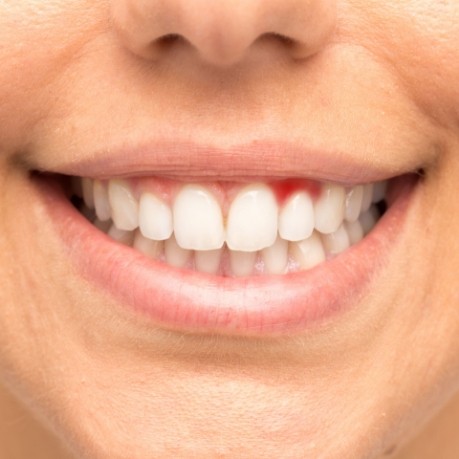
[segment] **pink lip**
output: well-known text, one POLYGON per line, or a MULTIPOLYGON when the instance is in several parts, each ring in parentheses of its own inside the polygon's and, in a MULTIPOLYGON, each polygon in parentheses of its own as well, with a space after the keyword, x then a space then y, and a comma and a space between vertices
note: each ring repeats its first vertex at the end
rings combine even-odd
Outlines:
MULTIPOLYGON (((85 220, 69 202, 59 186, 52 182, 41 180, 37 189, 72 262, 83 277, 101 290, 107 292, 128 311, 143 318, 154 326, 181 331, 263 336, 278 335, 306 330, 318 325, 355 307, 359 301, 374 285, 377 272, 387 264, 394 243, 401 230, 416 182, 415 178, 405 177, 398 184, 397 197, 376 227, 365 239, 339 256, 322 264, 311 270, 282 276, 256 277, 237 279, 212 276, 190 271, 180 270, 149 259, 132 249, 116 243, 85 220)), ((116 161, 110 168, 110 174, 118 168, 116 161)), ((96 172, 92 175, 100 174, 101 168, 96 166, 96 172)))

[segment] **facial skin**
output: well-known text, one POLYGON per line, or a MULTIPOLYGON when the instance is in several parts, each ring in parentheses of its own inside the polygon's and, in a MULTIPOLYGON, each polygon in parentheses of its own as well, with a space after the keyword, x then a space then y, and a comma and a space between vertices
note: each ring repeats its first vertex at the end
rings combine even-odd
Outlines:
MULTIPOLYGON (((459 297, 457 292, 459 211, 456 195, 459 178, 459 7, 458 1, 383 0, 193 0, 0 0, 0 280, 0 382, 38 416, 40 423, 54 431, 75 457, 96 459, 200 457, 249 458, 379 458, 390 453, 399 458, 457 457, 457 447, 445 432, 458 421, 459 409, 452 403, 459 386, 459 297), (153 130, 165 138, 177 137, 224 146, 264 139, 290 139, 302 145, 334 146, 341 156, 364 166, 377 165, 390 177, 421 169, 425 172, 410 205, 395 248, 370 293, 364 295, 353 310, 326 327, 273 339, 176 333, 137 322, 118 313, 119 303, 82 278, 70 261, 29 176, 31 170, 60 171, 63 166, 99 155, 108 158, 113 146, 138 142, 153 130), (433 453, 415 443, 403 449, 416 435, 420 444, 438 445, 433 453), (447 410, 437 423, 434 418, 441 408, 447 410), (171 33, 183 39, 160 40, 171 33)), ((16 451, 24 436, 5 435, 4 445, 16 451)), ((52 438, 46 458, 63 457, 54 447, 52 438)), ((6 426, 17 408, 1 411, 6 426)))

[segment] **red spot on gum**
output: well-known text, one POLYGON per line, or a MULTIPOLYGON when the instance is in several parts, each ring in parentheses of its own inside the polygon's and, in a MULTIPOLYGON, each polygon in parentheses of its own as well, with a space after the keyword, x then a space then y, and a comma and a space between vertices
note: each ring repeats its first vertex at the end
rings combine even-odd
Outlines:
POLYGON ((321 184, 319 182, 302 179, 287 179, 285 180, 274 181, 269 184, 276 196, 279 205, 282 206, 289 197, 293 194, 299 191, 304 191, 308 193, 314 200, 320 195, 321 188, 321 184))

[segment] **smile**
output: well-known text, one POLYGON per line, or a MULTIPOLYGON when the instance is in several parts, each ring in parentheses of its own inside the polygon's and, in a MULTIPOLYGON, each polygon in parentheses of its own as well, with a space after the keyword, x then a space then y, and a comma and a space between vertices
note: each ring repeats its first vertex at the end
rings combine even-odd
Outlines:
POLYGON ((220 276, 235 277, 273 274, 280 275, 313 268, 361 241, 373 228, 386 208, 387 181, 347 188, 343 186, 297 179, 291 179, 243 184, 234 182, 204 183, 185 183, 155 178, 98 180, 73 178, 72 198, 77 204, 81 198, 79 209, 94 225, 113 239, 133 248, 146 256, 171 266, 220 276))
POLYGON ((82 277, 101 294, 108 294, 117 313, 126 318, 145 321, 152 326, 189 333, 211 333, 251 336, 276 336, 316 329, 355 308, 378 280, 378 273, 387 268, 392 250, 401 236, 410 205, 416 195, 419 175, 407 172, 392 177, 383 172, 332 162, 325 155, 310 157, 321 158, 324 167, 312 160, 301 174, 290 174, 299 155, 290 155, 270 164, 269 174, 259 164, 256 152, 242 156, 236 167, 228 168, 228 160, 235 156, 225 150, 213 151, 188 149, 188 157, 139 153, 121 154, 34 175, 37 191, 71 263, 82 277), (180 169, 173 161, 183 161, 180 169), (199 162, 208 165, 200 170, 199 162), (184 163, 194 165, 185 170, 184 163))

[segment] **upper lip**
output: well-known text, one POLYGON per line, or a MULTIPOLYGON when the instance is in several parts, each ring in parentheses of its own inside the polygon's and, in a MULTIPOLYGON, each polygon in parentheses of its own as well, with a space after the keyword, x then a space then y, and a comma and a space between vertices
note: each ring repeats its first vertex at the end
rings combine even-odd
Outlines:
POLYGON ((259 140, 246 144, 219 147, 200 144, 192 141, 170 141, 156 140, 130 146, 102 149, 87 157, 61 164, 53 170, 47 171, 67 175, 106 179, 117 177, 152 176, 156 175, 181 180, 251 180, 273 178, 302 177, 316 180, 340 183, 346 186, 379 181, 416 170, 415 165, 398 169, 374 164, 371 159, 365 158, 357 160, 351 155, 339 150, 329 149, 306 148, 288 142, 259 140))

